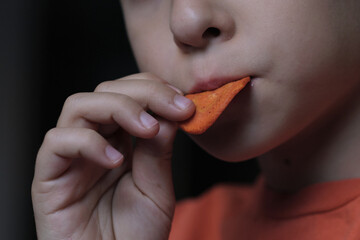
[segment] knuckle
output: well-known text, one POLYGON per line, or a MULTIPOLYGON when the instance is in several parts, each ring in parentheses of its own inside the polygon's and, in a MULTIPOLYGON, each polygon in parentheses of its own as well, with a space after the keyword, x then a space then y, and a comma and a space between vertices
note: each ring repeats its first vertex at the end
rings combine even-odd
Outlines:
POLYGON ((173 102, 173 97, 175 93, 172 89, 166 86, 162 83, 157 83, 153 84, 149 84, 148 87, 148 96, 150 96, 150 100, 155 101, 160 101, 168 105, 171 105, 173 102))
POLYGON ((111 98, 111 101, 115 102, 121 105, 125 105, 131 103, 135 101, 131 96, 125 94, 119 93, 115 93, 117 94, 109 94, 108 96, 110 100, 111 98))
POLYGON ((73 106, 77 104, 84 96, 84 93, 76 93, 71 95, 65 100, 64 107, 67 108, 70 106, 73 106))
POLYGON ((96 139, 98 139, 99 134, 94 130, 92 129, 83 129, 83 131, 81 133, 81 138, 83 142, 83 143, 87 143, 92 142, 96 139))
POLYGON ((147 83, 146 81, 146 92, 147 92, 149 96, 159 96, 159 94, 161 95, 170 89, 163 84, 164 83, 158 82, 152 82, 148 81, 147 83))
POLYGON ((149 81, 147 84, 146 82, 146 91, 148 94, 146 95, 151 96, 157 96, 159 93, 159 84, 157 84, 153 82, 150 83, 149 81))
POLYGON ((51 144, 52 144, 58 140, 59 138, 59 130, 57 128, 53 128, 51 129, 46 133, 44 138, 44 142, 51 144))
POLYGON ((97 92, 111 92, 111 88, 112 84, 113 81, 105 81, 103 82, 98 85, 97 86, 94 91, 97 92))

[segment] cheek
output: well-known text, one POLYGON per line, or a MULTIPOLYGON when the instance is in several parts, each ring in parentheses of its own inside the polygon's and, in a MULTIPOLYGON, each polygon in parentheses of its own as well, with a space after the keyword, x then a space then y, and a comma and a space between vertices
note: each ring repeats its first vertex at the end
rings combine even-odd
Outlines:
POLYGON ((151 0, 133 8, 128 6, 125 12, 125 16, 128 36, 140 71, 145 72, 151 72, 165 79, 164 75, 169 75, 163 73, 168 69, 170 69, 174 61, 174 57, 178 54, 176 51, 176 46, 174 43, 172 35, 169 28, 169 15, 170 1, 151 0))
POLYGON ((179 71, 181 70, 179 62, 178 50, 173 40, 172 36, 168 32, 161 28, 158 28, 148 33, 142 33, 141 36, 137 37, 136 40, 132 40, 133 53, 134 53, 140 72, 151 72, 156 75, 177 87, 177 77, 180 77, 184 71, 179 71))

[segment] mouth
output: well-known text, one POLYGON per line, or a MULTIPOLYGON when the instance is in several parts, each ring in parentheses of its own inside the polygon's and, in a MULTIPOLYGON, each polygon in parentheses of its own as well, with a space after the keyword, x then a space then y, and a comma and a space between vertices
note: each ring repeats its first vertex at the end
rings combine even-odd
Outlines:
POLYGON ((197 79, 195 80, 195 84, 190 90, 188 93, 192 94, 206 91, 210 91, 218 88, 228 83, 233 82, 246 77, 250 77, 250 82, 253 77, 250 75, 241 75, 237 76, 221 77, 216 77, 205 79, 197 79))
POLYGON ((192 100, 196 106, 196 110, 193 116, 180 124, 180 128, 187 132, 191 134, 201 134, 207 130, 220 116, 230 103, 235 96, 245 87, 250 80, 250 76, 245 78, 239 79, 236 81, 230 82, 215 90, 186 95, 186 97, 192 100))

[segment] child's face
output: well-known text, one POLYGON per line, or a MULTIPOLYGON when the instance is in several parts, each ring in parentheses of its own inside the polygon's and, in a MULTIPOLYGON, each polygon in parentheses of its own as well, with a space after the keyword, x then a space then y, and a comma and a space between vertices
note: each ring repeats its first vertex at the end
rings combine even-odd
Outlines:
POLYGON ((208 90, 230 81, 249 75, 253 77, 249 86, 238 95, 218 121, 205 134, 193 137, 203 148, 219 158, 230 161, 237 161, 259 155, 275 147, 299 133, 312 122, 335 108, 334 104, 345 96, 357 91, 359 79, 360 49, 360 21, 358 15, 360 8, 359 0, 256 0, 121 0, 131 43, 140 69, 154 73, 185 92, 208 90))

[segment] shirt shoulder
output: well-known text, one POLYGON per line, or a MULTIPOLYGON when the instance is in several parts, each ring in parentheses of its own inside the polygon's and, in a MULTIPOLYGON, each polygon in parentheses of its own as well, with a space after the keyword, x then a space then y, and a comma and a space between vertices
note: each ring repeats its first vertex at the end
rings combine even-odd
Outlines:
POLYGON ((213 187, 198 197, 196 198, 183 200, 178 203, 176 207, 170 237, 171 240, 183 239, 219 239, 222 234, 221 229, 222 223, 226 222, 232 214, 236 213, 238 215, 240 212, 245 217, 247 206, 251 200, 254 191, 252 186, 229 184, 220 184, 213 187))

